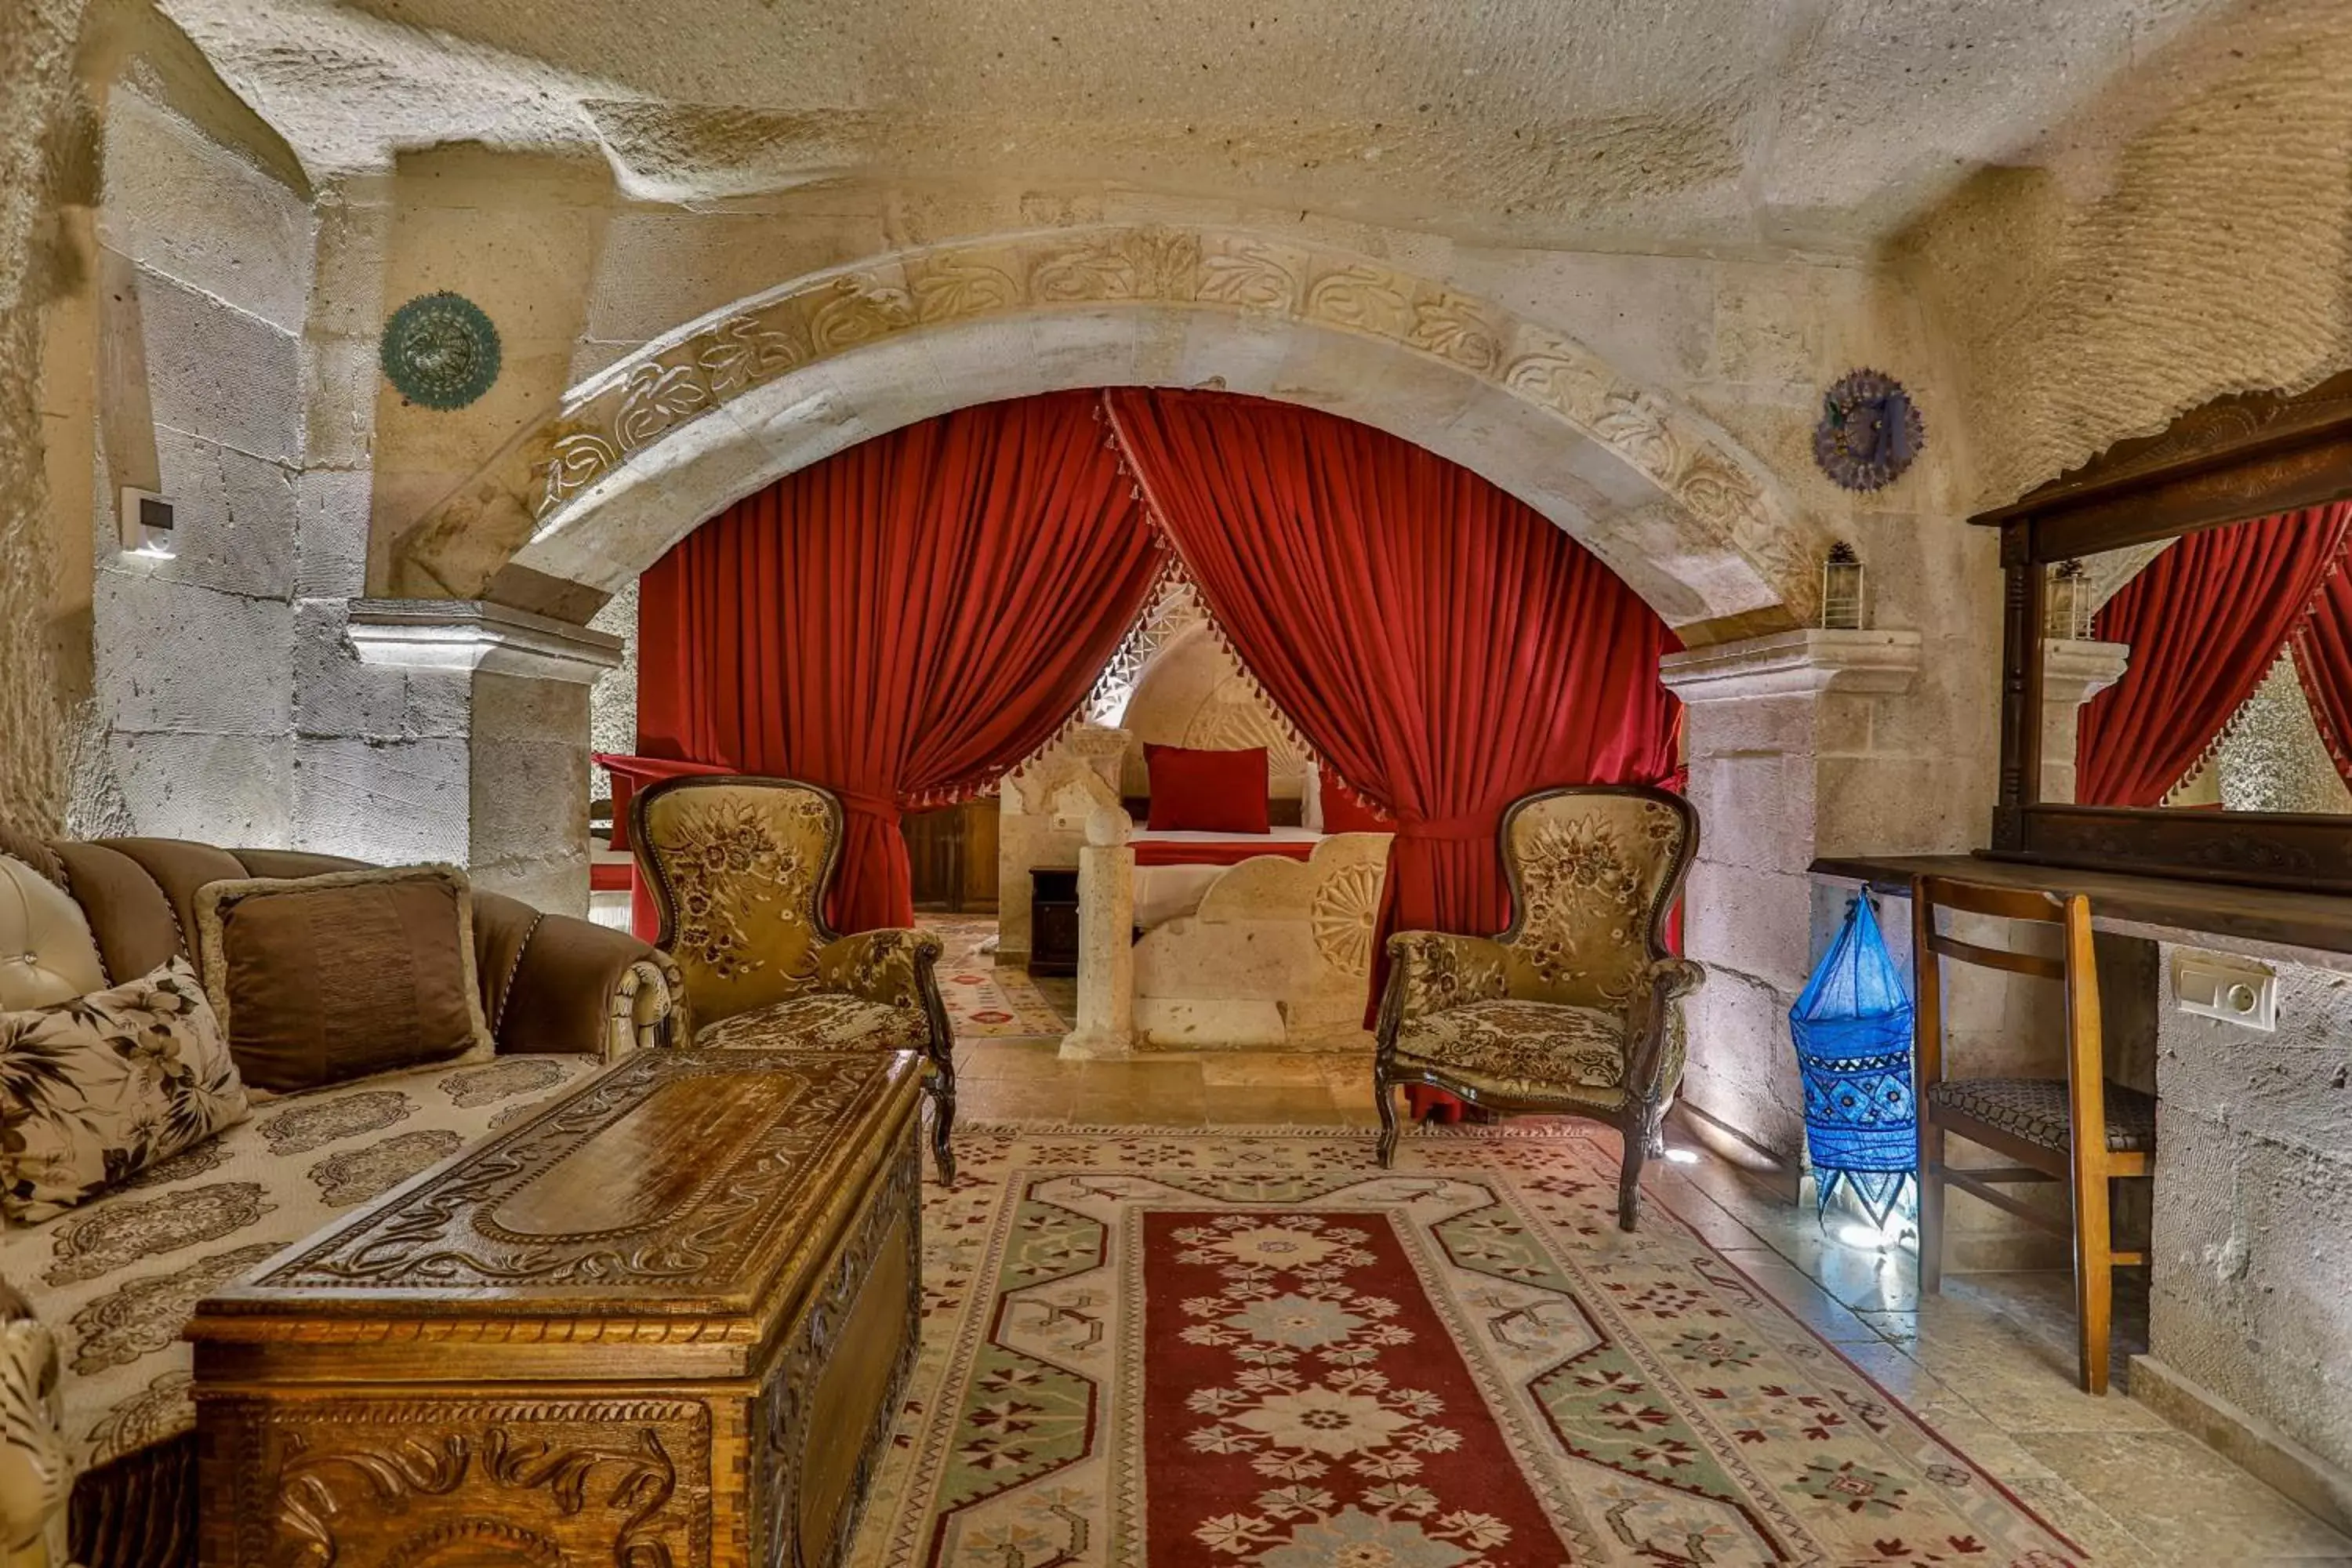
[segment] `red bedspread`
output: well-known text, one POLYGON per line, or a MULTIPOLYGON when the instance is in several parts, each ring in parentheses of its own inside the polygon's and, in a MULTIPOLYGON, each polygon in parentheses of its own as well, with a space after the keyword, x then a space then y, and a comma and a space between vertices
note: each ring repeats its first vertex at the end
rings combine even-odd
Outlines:
POLYGON ((1169 841, 1138 837, 1132 843, 1137 866, 1202 865, 1228 867, 1256 856, 1274 855, 1303 861, 1311 858, 1315 841, 1254 837, 1204 841, 1169 841))

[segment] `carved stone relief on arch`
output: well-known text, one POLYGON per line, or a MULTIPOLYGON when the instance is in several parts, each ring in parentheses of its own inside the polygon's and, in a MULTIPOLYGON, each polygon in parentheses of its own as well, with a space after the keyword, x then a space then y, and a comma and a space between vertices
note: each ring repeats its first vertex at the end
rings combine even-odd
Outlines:
MULTIPOLYGON (((589 380, 394 542, 383 592, 422 596, 476 597, 526 543, 554 530, 579 526, 631 470, 660 470, 683 432, 757 440, 732 419, 730 407, 752 395, 808 380, 810 400, 823 401, 827 363, 943 328, 1131 308, 1215 313, 1272 328, 1332 333, 1405 354, 1492 392, 1560 432, 1563 447, 1590 442, 1653 487, 1676 521, 1678 555, 1738 563, 1772 602, 1801 616, 1814 595, 1811 535, 1774 479, 1702 417, 1627 380, 1580 343, 1543 323, 1375 259, 1244 232, 1140 225, 1091 227, 927 247, 797 279, 694 322, 589 380)), ((1052 377, 1052 368, 1006 366, 1006 376, 1052 377)))

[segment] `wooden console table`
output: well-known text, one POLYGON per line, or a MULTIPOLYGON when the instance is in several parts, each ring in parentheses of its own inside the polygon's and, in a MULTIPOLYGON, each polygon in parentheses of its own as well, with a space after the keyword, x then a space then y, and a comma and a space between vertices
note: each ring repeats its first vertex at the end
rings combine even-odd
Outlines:
POLYGON ((1809 867, 1813 875, 1862 881, 1885 892, 1907 894, 1914 876, 1943 876, 1986 884, 2088 896, 2097 921, 2210 934, 2252 942, 2352 955, 2352 898, 2132 873, 2074 869, 1975 855, 1825 857, 1809 867))
POLYGON ((640 1051, 530 1119, 272 1260, 247 1280, 200 1303, 192 1323, 200 1453, 201 1557, 207 1568, 375 1568, 499 1562, 660 1568, 838 1563, 914 1361, 919 1312, 919 1056, 720 1050, 640 1051))

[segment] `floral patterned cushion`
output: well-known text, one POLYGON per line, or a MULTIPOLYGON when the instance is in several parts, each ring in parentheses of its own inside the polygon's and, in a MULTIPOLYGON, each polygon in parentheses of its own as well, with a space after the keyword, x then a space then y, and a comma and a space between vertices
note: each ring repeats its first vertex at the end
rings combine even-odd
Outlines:
POLYGON ((14 1222, 37 1222, 63 1213, 247 1116, 248 1098, 201 985, 188 963, 176 959, 136 981, 46 1007, 0 1016, 0 1205, 14 1222))
POLYGON ((819 984, 827 991, 846 993, 874 1002, 921 1011, 924 1005, 921 984, 923 964, 935 963, 945 949, 940 938, 930 933, 903 929, 879 929, 841 938, 820 950, 817 960, 819 984))
POLYGON ((635 847, 652 868, 655 891, 667 916, 667 949, 680 966, 696 1019, 712 1022, 800 994, 816 984, 816 950, 827 940, 819 905, 840 847, 841 809, 827 794, 806 785, 788 783, 706 783, 696 779, 646 795, 635 847))
POLYGON ((1621 1011, 1632 999, 1653 956, 1648 937, 1685 831, 1682 816, 1662 799, 1637 795, 1563 794, 1532 801, 1512 818, 1505 848, 1519 910, 1516 933, 1507 943, 1507 993, 1515 997, 1621 1011))
POLYGON ((121 1188, 47 1223, 0 1230, 0 1277, 25 1291, 58 1341, 64 1366, 64 1428, 78 1468, 171 1439, 192 1426, 190 1347, 178 1339, 197 1299, 488 1132, 514 1124, 536 1106, 602 1068, 596 1057, 505 1056, 478 1066, 438 1066, 283 1096, 257 1108, 250 1118, 139 1173, 121 1188))
MULTIPOLYGON (((1931 1107, 1964 1113, 2044 1149, 2063 1152, 2072 1147, 2071 1110, 2068 1085, 2063 1079, 1999 1079, 1944 1080, 1929 1087, 1927 1097, 1931 1107)), ((2103 1086, 2107 1149, 2116 1152, 2155 1152, 2157 1101, 2152 1095, 2109 1081, 2103 1086)))
POLYGON ((827 993, 803 996, 728 1017, 698 1030, 696 1046, 759 1048, 870 1047, 885 1049, 925 1049, 929 1040, 929 1023, 920 1008, 894 1006, 849 994, 827 993))
POLYGON ((1609 1104, 1622 1099, 1627 1053, 1625 1019, 1622 1014, 1558 1004, 1506 1000, 1472 1003, 1405 1022, 1397 1036, 1396 1060, 1400 1068, 1431 1068, 1472 1088, 1510 1097, 1561 1099, 1609 1104))

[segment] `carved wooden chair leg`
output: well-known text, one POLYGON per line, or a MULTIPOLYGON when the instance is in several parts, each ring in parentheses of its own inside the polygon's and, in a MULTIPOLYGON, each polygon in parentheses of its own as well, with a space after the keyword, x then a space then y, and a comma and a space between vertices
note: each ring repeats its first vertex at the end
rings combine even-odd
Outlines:
POLYGON ((1631 1233, 1637 1229, 1640 1191, 1639 1181, 1649 1150, 1650 1134, 1639 1123, 1624 1131, 1622 1162, 1619 1186, 1618 1224, 1620 1230, 1631 1233))
POLYGON ((1378 1148, 1378 1163, 1382 1169, 1391 1168, 1399 1134, 1394 1087, 1385 1075, 1376 1069, 1375 1079, 1376 1106, 1381 1128, 1378 1148))
POLYGON ((929 1091, 933 1108, 931 1144, 939 1182, 943 1185, 952 1185, 956 1178, 957 1166, 950 1142, 957 1104, 953 1066, 935 1064, 929 1091))

